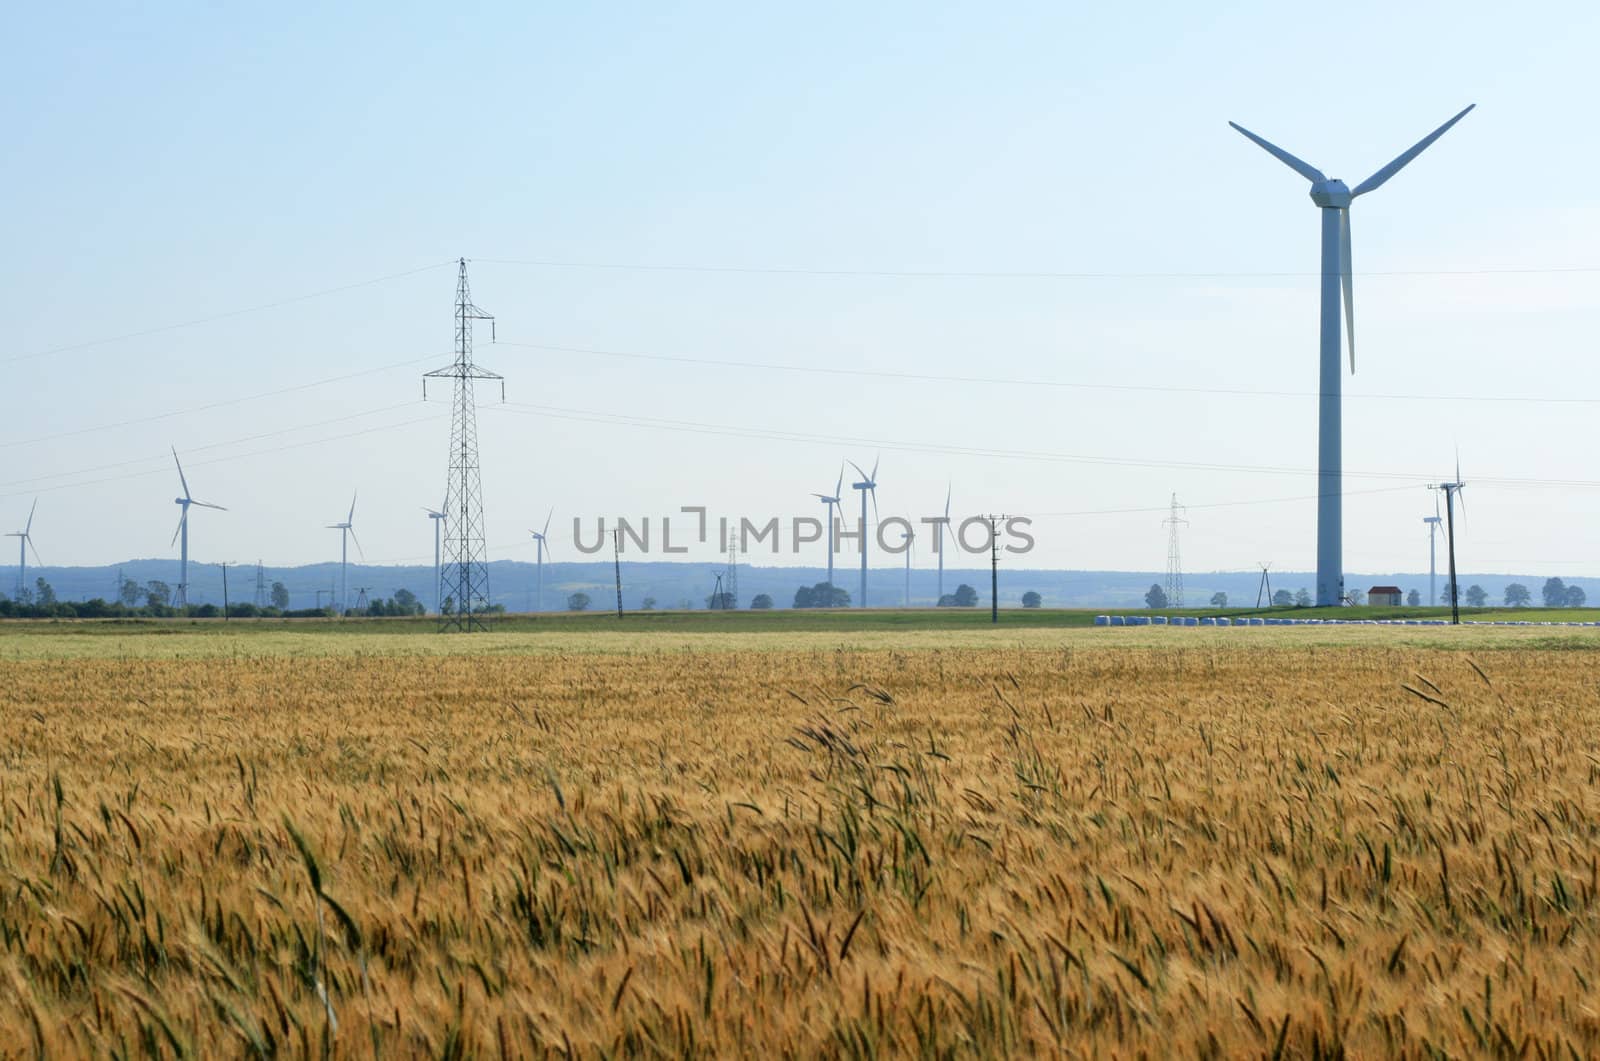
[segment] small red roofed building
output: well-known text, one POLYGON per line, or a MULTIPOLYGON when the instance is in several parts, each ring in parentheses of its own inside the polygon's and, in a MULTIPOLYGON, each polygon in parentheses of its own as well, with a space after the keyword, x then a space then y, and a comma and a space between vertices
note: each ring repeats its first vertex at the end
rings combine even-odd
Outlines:
POLYGON ((1400 606, 1403 602, 1403 594, 1401 588, 1394 586, 1373 586, 1368 592, 1367 599, 1370 606, 1400 606))

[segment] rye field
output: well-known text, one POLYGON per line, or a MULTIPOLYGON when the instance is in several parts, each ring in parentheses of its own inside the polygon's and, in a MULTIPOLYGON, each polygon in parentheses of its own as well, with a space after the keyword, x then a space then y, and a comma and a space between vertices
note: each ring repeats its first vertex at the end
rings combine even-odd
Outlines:
POLYGON ((1190 1056, 1597 1056, 1600 1034, 1600 631, 1414 629, 1088 630, 1056 629, 636 630, 552 625, 464 638, 350 626, 337 631, 235 625, 0 626, 0 1054, 7 1056, 1190 1056))

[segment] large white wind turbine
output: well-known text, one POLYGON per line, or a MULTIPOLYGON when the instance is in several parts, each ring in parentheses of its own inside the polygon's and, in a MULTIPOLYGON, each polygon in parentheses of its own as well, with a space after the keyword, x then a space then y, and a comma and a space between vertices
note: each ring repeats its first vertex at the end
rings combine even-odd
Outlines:
POLYGON ((832 605, 831 591, 833 586, 835 549, 834 535, 835 519, 835 510, 841 503, 843 468, 842 463, 835 489, 832 496, 814 493, 813 496, 825 503, 827 514, 827 583, 830 588, 830 596, 827 607, 832 605))
MULTIPOLYGON (((937 591, 939 600, 943 598, 943 576, 945 536, 949 533, 950 519, 951 489, 947 484, 947 497, 943 517, 936 522, 936 533, 935 550, 938 556, 938 582, 937 591)), ((952 541, 955 536, 951 535, 952 541)))
POLYGON ((31 538, 31 523, 37 507, 37 499, 35 499, 23 530, 16 532, 8 532, 7 536, 19 537, 19 569, 16 598, 19 603, 23 600, 26 592, 26 583, 25 579, 27 550, 34 549, 35 560, 41 563, 31 538))
POLYGON ((1231 121, 1229 125, 1311 182, 1310 197, 1322 211, 1317 578, 1316 605, 1336 605, 1344 599, 1342 564, 1342 475, 1340 334, 1341 289, 1351 368, 1354 372, 1354 323, 1349 208, 1354 198, 1378 189, 1474 108, 1469 106, 1351 190, 1342 180, 1328 178, 1323 172, 1231 121))
POLYGON ((174 502, 181 506, 180 522, 175 532, 173 541, 178 542, 181 538, 179 584, 177 588, 176 606, 182 608, 187 606, 187 596, 188 582, 187 578, 188 544, 187 519, 190 506, 196 506, 226 511, 223 506, 197 501, 192 498, 174 446, 173 454, 183 491, 183 496, 176 498, 174 502))
POLYGON ((861 563, 859 607, 865 608, 867 604, 867 577, 868 555, 867 545, 870 532, 867 517, 867 497, 871 494, 874 516, 877 514, 876 495, 876 477, 879 461, 875 459, 874 469, 870 475, 853 462, 849 462, 862 477, 862 481, 853 483, 852 488, 861 492, 861 500, 862 512, 860 530, 861 563))
POLYGON ((548 530, 553 514, 553 507, 547 517, 546 523, 541 531, 530 531, 532 538, 536 543, 537 553, 536 557, 537 573, 537 611, 544 612, 543 581, 543 561, 547 545, 548 530))
POLYGON ((436 613, 442 614, 442 580, 441 557, 441 533, 444 520, 447 519, 443 502, 439 510, 424 508, 434 525, 435 547, 435 609, 436 613))
POLYGON ((338 523, 326 525, 327 529, 341 529, 341 558, 339 596, 339 610, 341 614, 346 610, 347 595, 346 580, 347 556, 347 540, 355 540, 359 554, 364 557, 364 552, 361 548, 353 530, 353 516, 357 493, 353 492, 351 506, 346 520, 338 523))

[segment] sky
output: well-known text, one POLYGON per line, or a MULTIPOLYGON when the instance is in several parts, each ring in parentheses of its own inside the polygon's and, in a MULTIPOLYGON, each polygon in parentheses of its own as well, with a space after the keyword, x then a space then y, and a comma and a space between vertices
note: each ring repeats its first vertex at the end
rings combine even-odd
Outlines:
POLYGON ((1595 575, 1600 494, 1593 427, 1600 404, 1600 197, 1590 103, 1600 95, 1594 4, 1346 4, 1335 19, 1308 5, 816 4, 512 5, 36 5, 13 12, 0 52, 0 122, 7 131, 0 264, 0 526, 19 530, 37 499, 33 538, 46 564, 91 564, 175 554, 176 446, 195 498, 227 507, 191 518, 192 557, 280 565, 332 560, 353 492, 361 555, 375 563, 431 560, 433 527, 422 509, 443 498, 450 403, 420 375, 451 361, 456 258, 469 258, 473 300, 497 319, 477 332, 476 359, 507 382, 478 392, 482 478, 491 558, 532 560, 529 532, 552 512, 552 559, 576 559, 571 521, 676 517, 685 505, 760 520, 819 514, 844 460, 879 466, 879 511, 912 517, 1001 511, 1033 518, 1032 567, 1139 570, 1165 565, 1169 500, 1184 503, 1183 565, 1191 571, 1314 566, 1319 219, 1302 180, 1227 127, 1233 119, 1353 185, 1468 104, 1479 107, 1353 213, 1357 371, 1344 382, 1346 571, 1426 570, 1430 484, 1460 471, 1469 484, 1458 546, 1464 570, 1595 575))

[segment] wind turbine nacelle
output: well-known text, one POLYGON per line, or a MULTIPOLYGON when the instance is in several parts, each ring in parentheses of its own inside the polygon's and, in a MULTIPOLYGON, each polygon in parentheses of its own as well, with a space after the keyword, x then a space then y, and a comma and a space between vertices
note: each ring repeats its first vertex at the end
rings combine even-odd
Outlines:
POLYGON ((1309 194, 1317 206, 1325 208, 1348 208, 1352 201, 1353 196, 1346 184, 1337 178, 1314 183, 1309 194))

